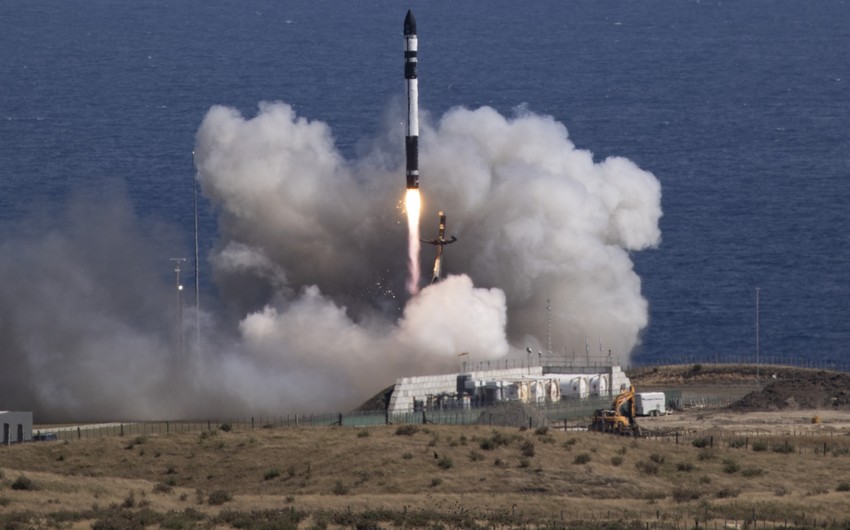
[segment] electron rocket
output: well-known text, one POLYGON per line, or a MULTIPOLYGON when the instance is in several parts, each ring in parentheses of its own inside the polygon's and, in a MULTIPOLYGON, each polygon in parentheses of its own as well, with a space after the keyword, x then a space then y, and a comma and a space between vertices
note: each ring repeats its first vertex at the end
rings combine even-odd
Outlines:
POLYGON ((415 19, 412 11, 408 10, 404 22, 404 72, 406 83, 406 91, 408 107, 408 114, 406 136, 406 189, 419 189, 418 148, 418 91, 417 68, 417 58, 418 42, 415 19))

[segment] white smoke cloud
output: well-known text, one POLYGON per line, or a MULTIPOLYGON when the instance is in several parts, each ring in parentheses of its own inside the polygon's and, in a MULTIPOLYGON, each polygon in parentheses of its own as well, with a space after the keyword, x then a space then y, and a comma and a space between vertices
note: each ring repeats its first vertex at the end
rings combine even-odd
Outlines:
MULTIPOLYGON (((125 202, 110 211, 71 207, 66 217, 26 237, 4 235, 0 271, 10 281, 0 288, 5 304, 0 304, 0 335, 6 359, 20 366, 15 375, 0 372, 0 399, 14 395, 21 407, 35 408, 51 419, 174 418, 348 410, 402 376, 454 370, 463 351, 475 360, 496 359, 544 344, 550 317, 553 351, 583 351, 586 340, 625 358, 647 324, 647 307, 628 253, 659 244, 660 187, 656 179, 627 160, 615 157, 599 162, 570 142, 565 127, 551 118, 522 112, 509 119, 489 108, 452 110, 435 123, 422 123, 420 167, 423 202, 422 237, 435 236, 438 209, 448 213, 448 233, 460 240, 445 249, 446 280, 405 298, 407 226, 399 204, 404 192, 403 130, 397 118, 352 161, 340 156, 328 125, 300 117, 285 103, 262 103, 256 116, 247 119, 228 107, 212 107, 198 130, 196 151, 197 179, 219 215, 219 240, 210 258, 219 299, 205 307, 201 344, 176 355, 173 317, 161 308, 173 306, 172 292, 151 256, 171 255, 181 245, 170 235, 164 252, 162 233, 142 230, 125 202), (133 265, 132 274, 103 261, 103 255, 119 255, 133 265), (13 281, 35 273, 45 280, 37 283, 13 281)), ((190 338, 195 315, 187 307, 185 333, 190 338)), ((427 271, 433 258, 426 244, 423 260, 427 271)))

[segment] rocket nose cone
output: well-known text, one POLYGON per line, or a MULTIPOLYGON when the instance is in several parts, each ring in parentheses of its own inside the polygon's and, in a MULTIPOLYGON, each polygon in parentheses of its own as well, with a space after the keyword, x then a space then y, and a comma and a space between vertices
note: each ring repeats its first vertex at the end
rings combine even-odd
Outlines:
POLYGON ((412 10, 408 10, 404 22, 404 36, 417 34, 416 25, 416 21, 414 16, 412 10))

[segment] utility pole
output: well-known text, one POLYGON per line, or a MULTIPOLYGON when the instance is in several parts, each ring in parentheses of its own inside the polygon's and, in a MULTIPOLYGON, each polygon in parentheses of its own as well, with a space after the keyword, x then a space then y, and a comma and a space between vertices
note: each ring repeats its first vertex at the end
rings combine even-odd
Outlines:
POLYGON ((759 370, 760 366, 760 348, 759 311, 759 294, 760 288, 756 286, 755 290, 756 312, 756 320, 755 324, 756 330, 756 373, 757 383, 759 382, 760 376, 759 370))
POLYGON ((177 349, 177 353, 182 356, 184 352, 184 341, 182 319, 183 319, 182 302, 182 295, 183 287, 180 280, 180 274, 181 270, 180 263, 188 260, 185 258, 170 258, 170 261, 175 261, 176 289, 176 321, 175 334, 177 349))
MULTIPOLYGON (((200 353, 201 346, 200 341, 200 315, 199 292, 199 226, 198 213, 197 190, 197 179, 193 176, 192 184, 193 186, 193 199, 194 221, 194 246, 195 298, 195 314, 196 318, 195 327, 196 342, 195 344, 196 352, 200 353)), ((195 165, 194 161, 195 155, 194 151, 192 152, 193 162, 193 169, 195 165)))

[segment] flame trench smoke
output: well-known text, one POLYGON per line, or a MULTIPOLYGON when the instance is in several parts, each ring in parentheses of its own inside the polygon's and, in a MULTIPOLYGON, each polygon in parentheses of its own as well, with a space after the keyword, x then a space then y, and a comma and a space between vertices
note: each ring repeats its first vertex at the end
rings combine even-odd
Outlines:
POLYGON ((409 236, 408 255, 408 259, 409 277, 407 283, 407 290, 411 295, 415 295, 419 292, 420 270, 420 241, 419 228, 421 204, 421 197, 418 189, 410 189, 406 191, 405 202, 405 207, 407 215, 409 236))
MULTIPOLYGON (((402 376, 458 370, 458 353, 469 352, 469 362, 503 358, 546 343, 546 299, 551 299, 552 344, 557 352, 584 351, 586 337, 600 339, 622 362, 638 341, 649 315, 629 253, 658 245, 661 189, 656 177, 621 157, 598 161, 572 144, 563 125, 551 118, 521 111, 508 118, 489 108, 452 110, 422 128, 422 165, 428 168, 428 199, 421 214, 426 217, 445 209, 461 242, 451 247, 446 278, 408 298, 396 295, 418 279, 418 201, 407 202, 408 234, 397 208, 397 182, 404 166, 400 108, 389 109, 382 132, 362 142, 361 155, 348 161, 338 152, 328 125, 300 117, 285 103, 261 103, 257 114, 247 119, 234 109, 216 106, 207 113, 196 137, 197 180, 218 217, 218 239, 209 255, 215 292, 200 316, 202 345, 189 344, 182 358, 171 347, 174 322, 162 308, 173 306, 173 277, 168 259, 188 247, 175 230, 153 219, 135 216, 130 201, 97 193, 73 201, 58 216, 56 204, 19 223, 0 225, 0 354, 7 369, 0 370, 0 402, 11 409, 35 410, 38 422, 71 420, 200 418, 349 410, 402 376), (410 272, 399 262, 409 236, 410 272)), ((186 307, 187 330, 194 325, 196 314, 186 307)))

